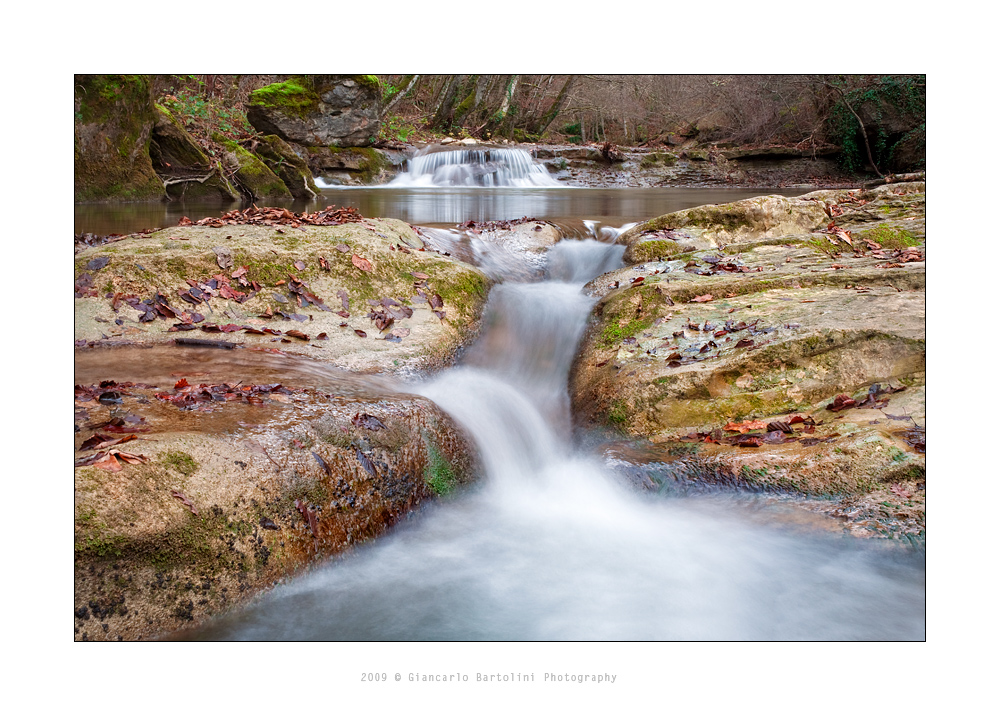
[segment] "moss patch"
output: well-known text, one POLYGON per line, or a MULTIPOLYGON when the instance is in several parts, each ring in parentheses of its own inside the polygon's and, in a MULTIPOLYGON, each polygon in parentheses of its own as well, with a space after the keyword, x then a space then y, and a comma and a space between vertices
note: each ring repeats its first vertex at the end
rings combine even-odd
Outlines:
POLYGON ((185 452, 181 451, 172 450, 164 452, 160 457, 160 460, 166 467, 174 469, 186 476, 189 476, 199 469, 199 464, 192 456, 185 452))
POLYGON ((911 233, 903 229, 883 224, 872 229, 861 232, 860 237, 864 239, 868 239, 878 243, 884 248, 891 249, 902 249, 908 247, 919 246, 922 242, 911 233))
POLYGON ((251 93, 248 101, 251 106, 256 105, 279 110, 289 115, 303 118, 317 111, 320 101, 319 95, 315 91, 311 81, 303 77, 293 77, 286 81, 265 86, 251 93))
POLYGON ((424 472, 424 481, 436 495, 443 496, 453 491, 459 481, 451 465, 442 455, 430 440, 425 440, 427 451, 427 465, 424 472))

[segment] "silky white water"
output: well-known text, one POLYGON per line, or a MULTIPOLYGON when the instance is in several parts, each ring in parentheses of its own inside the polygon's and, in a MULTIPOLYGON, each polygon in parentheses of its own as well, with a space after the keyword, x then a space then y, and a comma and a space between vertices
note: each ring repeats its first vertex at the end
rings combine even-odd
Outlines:
POLYGON ((625 487, 600 460, 572 447, 566 379, 592 303, 581 291, 583 282, 620 262, 621 247, 589 240, 560 242, 548 253, 548 280, 530 284, 507 283, 492 289, 483 335, 461 366, 414 390, 434 400, 471 434, 481 454, 486 476, 473 490, 432 505, 388 535, 309 575, 279 587, 251 607, 220 620, 200 632, 196 638, 270 640, 910 640, 924 637, 924 570, 919 555, 827 535, 806 536, 750 520, 738 500, 656 497, 625 487))

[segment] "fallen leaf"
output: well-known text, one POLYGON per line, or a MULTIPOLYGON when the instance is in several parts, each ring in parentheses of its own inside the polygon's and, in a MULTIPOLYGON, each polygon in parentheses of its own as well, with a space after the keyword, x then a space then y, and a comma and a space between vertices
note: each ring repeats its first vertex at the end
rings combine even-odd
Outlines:
POLYGON ((376 417, 365 413, 361 413, 353 415, 352 422, 356 427, 362 427, 371 430, 387 429, 384 423, 376 417))
POLYGON ((359 462, 362 466, 370 475, 374 476, 377 474, 374 466, 370 459, 362 452, 360 448, 356 448, 356 456, 359 462))
POLYGON ((359 329, 355 329, 355 333, 360 337, 362 338, 366 338, 368 334, 364 331, 359 329))
POLYGON ((198 515, 198 512, 191 501, 181 492, 176 490, 172 490, 171 495, 182 502, 194 515, 198 515))
POLYGON ((306 265, 303 261, 299 260, 298 260, 293 263, 293 266, 299 271, 304 271, 306 267, 306 265))
POLYGON ((760 420, 746 420, 739 423, 735 423, 731 421, 724 426, 722 430, 731 431, 738 431, 741 433, 745 433, 751 430, 766 429, 768 424, 760 420))
POLYGON ((331 469, 324 459, 320 455, 313 451, 311 453, 315 459, 328 476, 332 475, 331 469))
POLYGON ((352 264, 363 271, 372 271, 372 263, 367 259, 360 256, 356 254, 352 254, 352 264))
POLYGON ((697 296, 690 301, 692 302, 708 302, 712 300, 713 296, 712 294, 704 294, 706 295, 697 296))

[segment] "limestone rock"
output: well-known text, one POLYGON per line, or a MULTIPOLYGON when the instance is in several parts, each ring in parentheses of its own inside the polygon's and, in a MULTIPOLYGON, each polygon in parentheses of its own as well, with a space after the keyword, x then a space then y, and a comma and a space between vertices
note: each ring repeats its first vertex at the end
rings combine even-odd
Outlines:
POLYGON ((427 249, 410 225, 393 219, 366 219, 362 222, 332 226, 177 226, 145 236, 137 235, 115 242, 114 246, 85 249, 76 256, 77 276, 88 272, 101 290, 75 300, 76 341, 95 344, 156 344, 187 336, 226 340, 245 346, 307 355, 353 371, 399 373, 427 370, 448 363, 459 347, 476 335, 491 281, 476 267, 427 249), (219 287, 200 304, 181 297, 193 281, 204 285, 220 272, 219 253, 230 255, 234 268, 221 272, 226 277, 246 265, 245 282, 257 281, 259 291, 232 277, 230 285, 241 297, 219 287), (108 292, 150 301, 158 291, 177 312, 200 313, 204 319, 176 328, 184 320, 142 316, 143 309, 106 297, 108 292), (291 289, 294 276, 324 305, 301 301, 291 289), (86 267, 96 256, 111 259, 97 273, 86 267), (211 326, 236 326, 232 333, 211 326), (370 314, 383 314, 381 326, 370 314), (292 329, 308 338, 286 335, 292 329), (439 295, 442 306, 429 303, 439 295))
POLYGON ((753 198, 725 204, 696 207, 664 215, 635 226, 620 235, 617 241, 626 245, 625 260, 631 263, 643 261, 645 252, 641 244, 651 240, 662 241, 662 231, 672 232, 673 241, 699 248, 707 248, 811 231, 826 224, 829 220, 822 206, 818 201, 773 195, 753 198))
MULTIPOLYGON (((125 410, 144 439, 119 446, 122 451, 142 458, 122 459, 116 472, 93 465, 75 467, 75 635, 77 640, 135 640, 169 635, 243 603, 282 580, 384 532, 426 501, 473 480, 477 470, 474 449, 449 417, 427 398, 404 394, 385 383, 270 354, 161 346, 131 350, 133 360, 118 360, 115 376, 109 375, 104 350, 77 357, 76 375, 81 384, 96 386, 105 379, 118 380, 125 410), (181 392, 175 373, 189 370, 187 374, 191 383, 237 388, 217 394, 237 398, 198 403, 211 410, 184 410, 163 399, 181 392), (254 403, 240 398, 240 389, 281 383, 280 390, 260 392, 254 403), (158 388, 124 386, 127 381, 158 388)), ((76 458, 83 462, 96 451, 82 446, 98 432, 82 414, 100 423, 107 411, 78 392, 76 458)))
POLYGON ((381 93, 376 79, 365 76, 332 75, 315 75, 311 76, 297 76, 283 82, 269 85, 251 93, 247 113, 248 121, 263 134, 276 134, 286 141, 308 146, 335 146, 339 147, 368 146, 378 134, 380 123, 381 93))
MULTIPOLYGON (((900 435, 922 425, 925 360, 925 246, 923 183, 885 185, 869 191, 826 191, 800 197, 804 216, 813 216, 807 205, 829 208, 838 227, 848 230, 858 251, 832 234, 782 228, 781 236, 766 238, 767 230, 732 245, 679 246, 673 254, 599 276, 585 288, 598 299, 571 375, 570 390, 575 413, 583 426, 608 426, 631 438, 662 445, 664 455, 698 455, 691 469, 729 484, 869 496, 880 492, 878 485, 923 476, 923 456, 900 435), (727 423, 753 420, 777 424, 798 413, 821 423, 809 442, 742 447, 720 443, 727 423), (906 390, 880 396, 888 405, 840 414, 826 409, 842 393, 861 404, 875 385, 906 390), (700 433, 702 437, 685 443, 686 436, 700 433)), ((660 227, 676 226, 679 213, 660 227)), ((709 214, 723 207, 700 207, 709 214)))

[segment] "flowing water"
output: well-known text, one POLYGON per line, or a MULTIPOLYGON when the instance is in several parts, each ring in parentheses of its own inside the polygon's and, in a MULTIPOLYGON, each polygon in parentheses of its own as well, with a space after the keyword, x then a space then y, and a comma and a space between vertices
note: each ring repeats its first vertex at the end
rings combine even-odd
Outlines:
MULTIPOLYGON (((485 476, 473 489, 427 506, 383 538, 358 547, 305 576, 280 585, 250 606, 175 638, 221 640, 906 640, 924 638, 924 566, 921 554, 823 532, 784 529, 744 495, 659 496, 629 488, 602 456, 589 453, 573 433, 567 388, 568 372, 593 301, 581 291, 586 281, 621 264, 622 248, 612 241, 622 225, 692 206, 789 191, 702 189, 575 189, 556 185, 542 168, 512 153, 494 150, 488 155, 429 153, 411 164, 409 172, 385 187, 327 189, 312 205, 291 205, 301 212, 332 204, 357 207, 366 216, 393 217, 424 226, 431 241, 448 243, 454 255, 476 261, 501 282, 490 292, 481 339, 467 351, 460 365, 423 384, 400 387, 432 398, 470 433, 481 453, 485 476), (568 237, 532 263, 453 228, 460 222, 522 218, 550 220, 568 237)), ((232 206, 176 205, 77 206, 76 232, 121 233, 219 214, 232 206)))
POLYGON ((593 240, 561 241, 548 254, 547 280, 534 283, 504 283, 491 292, 482 340, 468 352, 463 364, 411 389, 434 400, 470 432, 482 456, 486 479, 473 490, 427 508, 387 536, 271 592, 255 604, 183 638, 226 640, 892 640, 923 639, 924 576, 921 558, 898 550, 875 549, 844 538, 794 533, 754 521, 738 500, 644 497, 621 484, 599 458, 573 446, 566 385, 569 368, 592 301, 580 291, 585 281, 620 262, 622 247, 593 240))

